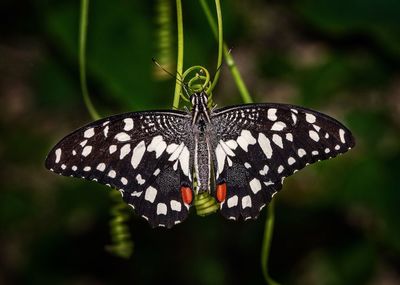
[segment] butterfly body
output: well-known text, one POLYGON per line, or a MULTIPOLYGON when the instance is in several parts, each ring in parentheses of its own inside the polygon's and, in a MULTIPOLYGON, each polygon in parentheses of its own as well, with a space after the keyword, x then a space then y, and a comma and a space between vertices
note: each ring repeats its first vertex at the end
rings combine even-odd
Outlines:
POLYGON ((89 124, 68 135, 55 146, 46 159, 46 168, 62 175, 78 177, 96 181, 120 190, 124 200, 153 226, 171 227, 186 218, 194 196, 203 192, 209 192, 220 204, 221 213, 227 218, 235 220, 239 218, 248 219, 257 218, 261 210, 281 187, 284 178, 312 163, 333 157, 345 152, 354 146, 354 139, 349 130, 333 118, 309 109, 283 104, 255 104, 241 105, 212 110, 207 105, 207 95, 203 93, 196 93, 191 96, 192 109, 188 112, 178 111, 158 111, 136 112, 113 116, 89 124))

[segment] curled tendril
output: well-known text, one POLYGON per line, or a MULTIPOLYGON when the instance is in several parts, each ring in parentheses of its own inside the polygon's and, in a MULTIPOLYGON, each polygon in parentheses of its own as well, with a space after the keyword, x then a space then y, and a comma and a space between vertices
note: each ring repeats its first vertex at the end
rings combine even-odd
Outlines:
POLYGON ((116 256, 127 259, 130 258, 133 252, 134 245, 131 236, 129 228, 127 222, 129 218, 128 209, 127 205, 122 201, 120 193, 115 190, 110 191, 110 195, 113 201, 113 205, 111 209, 111 215, 112 217, 110 221, 111 244, 105 247, 107 251, 116 256))
POLYGON ((212 94, 211 90, 212 82, 210 74, 208 70, 204 66, 196 65, 198 66, 193 66, 189 68, 185 71, 181 77, 182 82, 184 83, 188 90, 185 93, 181 92, 181 97, 184 101, 189 102, 189 96, 194 93, 204 91, 208 96, 210 107, 213 105, 212 100, 212 94))

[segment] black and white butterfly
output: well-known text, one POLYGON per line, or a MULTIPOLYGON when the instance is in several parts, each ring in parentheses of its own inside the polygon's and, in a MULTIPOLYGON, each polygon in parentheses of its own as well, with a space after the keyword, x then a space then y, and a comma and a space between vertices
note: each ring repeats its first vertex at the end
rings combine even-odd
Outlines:
POLYGON ((261 210, 281 188, 284 178, 314 162, 334 157, 347 151, 356 144, 350 131, 335 119, 312 110, 285 104, 255 104, 241 105, 213 110, 207 107, 207 94, 202 92, 191 95, 192 107, 190 111, 147 111, 122 114, 102 119, 89 124, 68 135, 53 148, 46 159, 46 167, 59 174, 92 180, 120 190, 125 201, 153 226, 164 226, 169 228, 183 221, 188 215, 194 195, 207 191, 219 201, 222 215, 227 218, 235 220, 241 217, 246 220, 257 218, 261 210))

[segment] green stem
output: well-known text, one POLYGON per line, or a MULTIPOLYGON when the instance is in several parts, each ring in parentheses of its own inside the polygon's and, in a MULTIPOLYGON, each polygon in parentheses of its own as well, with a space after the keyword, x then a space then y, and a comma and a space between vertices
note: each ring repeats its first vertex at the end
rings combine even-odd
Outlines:
POLYGON ((181 82, 179 77, 182 76, 183 72, 183 63, 184 47, 183 30, 183 26, 182 5, 181 0, 176 0, 177 16, 177 21, 178 43, 177 64, 177 76, 175 86, 175 90, 173 104, 173 108, 178 110, 179 106, 180 96, 182 85, 181 87, 181 82))
POLYGON ((101 119, 99 115, 92 103, 91 99, 90 99, 87 85, 86 72, 86 42, 87 34, 88 16, 88 12, 89 0, 81 0, 81 11, 80 20, 79 43, 79 61, 80 81, 83 99, 87 109, 92 118, 95 120, 101 119))
MULTIPOLYGON (((244 103, 252 103, 253 101, 247 88, 238 69, 234 60, 225 42, 223 45, 225 60, 228 67, 241 96, 244 103)), ((201 5, 212 31, 217 39, 219 35, 217 25, 212 15, 209 7, 206 0, 199 0, 201 5)))
POLYGON ((223 38, 223 28, 222 15, 220 2, 219 0, 215 0, 215 4, 216 8, 218 25, 218 55, 216 73, 213 80, 212 84, 209 90, 210 94, 213 91, 218 81, 220 74, 220 69, 222 64, 223 50, 223 44, 224 46, 223 38))
POLYGON ((278 283, 271 278, 268 272, 268 260, 270 252, 270 247, 272 239, 273 232, 274 226, 274 200, 272 200, 268 206, 268 211, 266 220, 265 225, 263 241, 262 247, 261 262, 262 272, 265 280, 267 284, 272 285, 279 285, 279 283, 278 283))

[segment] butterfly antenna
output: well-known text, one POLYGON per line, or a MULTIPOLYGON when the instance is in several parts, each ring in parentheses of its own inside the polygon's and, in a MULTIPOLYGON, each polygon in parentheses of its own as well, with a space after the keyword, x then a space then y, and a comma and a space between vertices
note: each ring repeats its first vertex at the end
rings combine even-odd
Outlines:
MULTIPOLYGON (((175 75, 170 72, 158 63, 156 59, 153 56, 152 60, 154 64, 165 72, 173 78, 175 79, 183 85, 184 84, 182 80, 175 75)), ((179 73, 178 75, 181 77, 181 76, 179 73)))
POLYGON ((182 79, 179 79, 182 78, 182 75, 178 73, 177 74, 180 78, 170 72, 158 63, 156 59, 154 58, 152 58, 153 63, 156 65, 165 72, 180 83, 186 94, 186 96, 190 97, 189 96, 189 94, 190 94, 187 88, 191 89, 190 88, 182 79))

